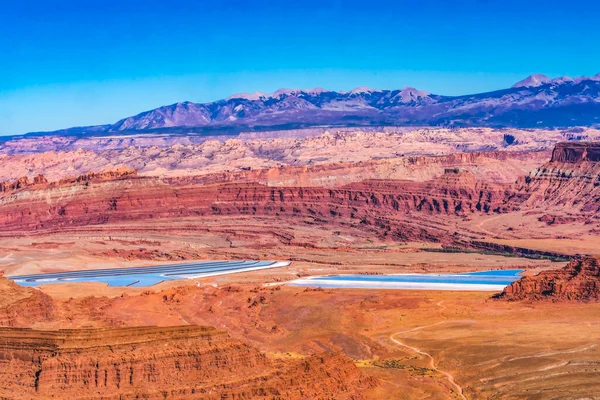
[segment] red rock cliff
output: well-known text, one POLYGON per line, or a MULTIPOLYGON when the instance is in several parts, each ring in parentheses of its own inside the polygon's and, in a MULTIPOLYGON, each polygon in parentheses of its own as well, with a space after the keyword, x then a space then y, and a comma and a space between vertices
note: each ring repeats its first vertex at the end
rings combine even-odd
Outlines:
POLYGON ((544 300, 559 301, 564 300, 595 301, 600 300, 600 264, 597 258, 588 257, 573 259, 567 266, 560 270, 546 271, 539 273, 538 275, 525 277, 515 282, 506 288, 498 297, 507 300, 544 300))
POLYGON ((213 328, 193 326, 154 327, 87 329, 48 331, 38 331, 27 329, 0 329, 0 396, 4 398, 26 399, 31 398, 112 399, 252 399, 361 398, 360 392, 376 385, 376 381, 364 377, 350 359, 340 355, 322 355, 291 362, 271 361, 255 349, 213 328))
POLYGON ((523 207, 541 207, 558 209, 575 213, 586 212, 597 213, 600 209, 598 198, 600 198, 600 143, 562 143, 557 145, 553 152, 552 160, 538 168, 527 176, 519 179, 516 189, 520 195, 528 197, 523 207))
POLYGON ((591 162, 600 162, 600 142, 569 142, 565 143, 558 143, 553 150, 552 155, 551 162, 558 163, 568 163, 591 162))
POLYGON ((67 182, 25 188, 8 193, 1 197, 0 210, 0 231, 29 231, 61 227, 100 224, 108 222, 168 217, 178 217, 204 215, 237 214, 312 217, 332 219, 348 218, 360 221, 370 217, 383 218, 396 214, 403 215, 410 212, 433 214, 460 215, 481 212, 486 213, 507 211, 514 208, 514 204, 507 201, 513 194, 507 186, 485 184, 477 181, 471 174, 451 172, 433 181, 425 182, 372 180, 345 186, 337 189, 292 187, 271 187, 254 183, 180 184, 176 181, 133 177, 120 175, 117 180, 102 180, 74 179, 67 182))

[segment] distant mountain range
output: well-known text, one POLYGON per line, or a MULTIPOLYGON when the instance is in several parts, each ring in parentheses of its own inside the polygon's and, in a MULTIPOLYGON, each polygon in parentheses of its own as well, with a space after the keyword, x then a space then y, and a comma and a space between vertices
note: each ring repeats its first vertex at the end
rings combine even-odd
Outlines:
POLYGON ((270 94, 260 93, 235 95, 223 100, 201 104, 185 102, 165 106, 123 119, 111 125, 70 128, 52 133, 78 135, 100 135, 129 132, 134 133, 164 132, 171 133, 224 134, 252 130, 289 129, 316 126, 407 126, 411 125, 461 127, 474 126, 529 128, 545 128, 600 125, 600 74, 590 77, 552 79, 540 74, 529 77, 507 89, 473 95, 455 96, 435 95, 409 87, 398 90, 376 90, 363 87, 347 92, 339 92, 320 89, 307 90, 295 89, 282 89, 270 94))

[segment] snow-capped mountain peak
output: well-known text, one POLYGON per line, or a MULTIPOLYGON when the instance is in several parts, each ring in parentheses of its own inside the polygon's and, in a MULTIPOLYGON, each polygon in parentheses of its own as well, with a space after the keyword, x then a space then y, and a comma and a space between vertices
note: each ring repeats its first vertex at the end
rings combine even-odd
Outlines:
POLYGON ((376 90, 370 88, 365 86, 361 86, 353 89, 348 93, 353 94, 359 94, 376 92, 376 90))
POLYGON ((296 96, 302 94, 306 94, 316 96, 326 92, 326 90, 322 88, 306 89, 301 89, 295 88, 293 89, 281 88, 272 93, 266 93, 258 91, 253 93, 241 93, 230 96, 225 100, 242 99, 253 101, 278 98, 282 96, 296 96))
POLYGON ((260 100, 260 99, 268 96, 268 95, 262 92, 257 91, 253 93, 243 93, 235 94, 231 96, 230 96, 225 100, 238 99, 243 99, 253 101, 260 100))
POLYGON ((537 87, 551 82, 551 79, 545 75, 541 74, 533 74, 523 80, 518 82, 512 86, 513 88, 530 87, 537 87))
POLYGON ((425 91, 420 90, 410 87, 405 87, 400 91, 400 95, 401 95, 403 99, 410 98, 426 97, 430 95, 430 93, 425 91))
POLYGON ((551 81, 552 83, 557 84, 572 83, 576 81, 574 79, 567 76, 561 76, 563 77, 556 78, 551 81))

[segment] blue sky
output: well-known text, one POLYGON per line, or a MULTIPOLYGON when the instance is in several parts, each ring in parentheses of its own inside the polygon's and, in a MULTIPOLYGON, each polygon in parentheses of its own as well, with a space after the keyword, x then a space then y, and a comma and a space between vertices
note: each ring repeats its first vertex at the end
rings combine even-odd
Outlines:
POLYGON ((600 73, 600 30, 596 28, 600 13, 600 1, 481 0, 357 1, 327 0, 279 1, 123 0, 54 0, 20 1, 1 5, 0 18, 0 135, 106 123, 152 108, 185 100, 200 102, 213 101, 235 93, 259 91, 270 92, 282 87, 323 88, 346 91, 358 86, 378 88, 397 88, 412 86, 438 94, 464 94, 503 88, 532 73, 576 76, 600 73))

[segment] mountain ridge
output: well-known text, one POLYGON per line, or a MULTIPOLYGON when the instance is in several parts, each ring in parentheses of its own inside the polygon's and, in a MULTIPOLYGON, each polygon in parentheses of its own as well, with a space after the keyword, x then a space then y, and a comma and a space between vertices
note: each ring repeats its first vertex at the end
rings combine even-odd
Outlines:
POLYGON ((600 74, 590 77, 571 78, 563 77, 552 79, 540 74, 534 74, 509 88, 484 93, 456 96, 437 95, 410 87, 392 90, 386 89, 379 90, 360 87, 347 92, 322 89, 281 89, 269 94, 260 92, 233 95, 227 98, 207 103, 181 102, 163 106, 124 118, 112 124, 71 128, 50 132, 35 132, 26 135, 56 134, 91 135, 158 132, 207 134, 213 132, 237 133, 243 131, 299 128, 317 126, 437 126, 460 127, 476 126, 526 128, 542 127, 547 128, 600 125, 600 74))

